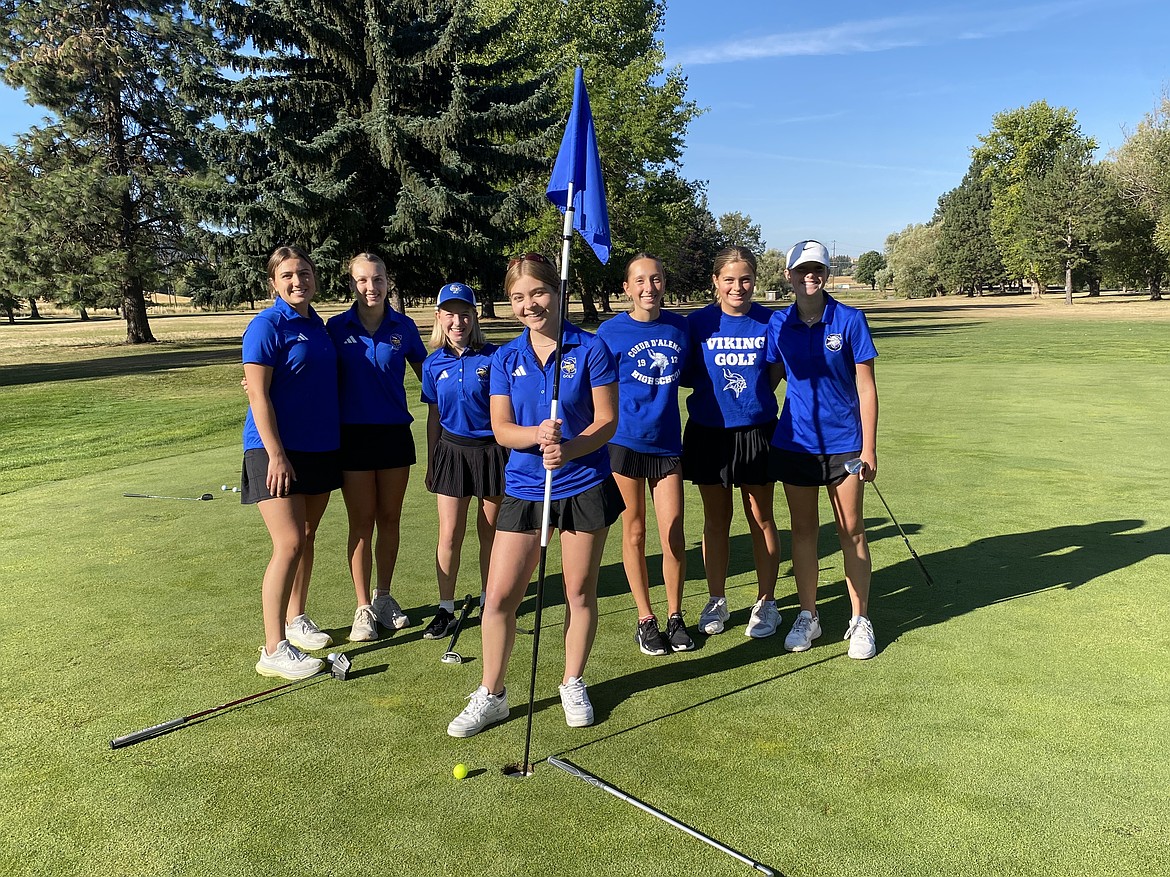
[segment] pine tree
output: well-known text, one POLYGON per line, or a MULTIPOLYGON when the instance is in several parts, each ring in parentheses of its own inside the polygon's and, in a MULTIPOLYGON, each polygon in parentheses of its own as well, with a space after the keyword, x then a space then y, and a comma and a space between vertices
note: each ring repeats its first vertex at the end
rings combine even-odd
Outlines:
POLYGON ((974 162, 958 187, 940 198, 939 218, 941 225, 938 254, 938 267, 941 278, 950 289, 965 292, 970 296, 977 295, 984 286, 1002 279, 1005 271, 991 227, 993 197, 991 184, 986 179, 978 162, 974 162))
POLYGON ((197 172, 200 162, 190 136, 196 121, 186 92, 197 84, 210 66, 215 47, 209 33, 190 18, 183 3, 164 0, 107 0, 79 5, 62 0, 42 0, 36 4, 10 1, 2 5, 7 30, 0 44, 0 75, 9 85, 25 88, 31 102, 49 109, 61 120, 50 135, 72 144, 71 148, 100 156, 103 172, 119 193, 113 214, 92 216, 104 225, 106 243, 101 269, 116 279, 118 301, 127 325, 128 343, 153 342, 146 309, 146 294, 159 286, 169 255, 181 250, 185 220, 179 189, 197 172))

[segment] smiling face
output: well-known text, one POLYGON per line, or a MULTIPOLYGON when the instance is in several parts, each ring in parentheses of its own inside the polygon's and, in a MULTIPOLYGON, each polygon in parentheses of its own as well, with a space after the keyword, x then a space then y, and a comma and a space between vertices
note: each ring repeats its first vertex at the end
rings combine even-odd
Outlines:
POLYGON ((743 315, 750 311, 755 282, 755 274, 749 263, 742 261, 733 261, 723 266, 713 277, 717 298, 723 311, 728 314, 743 315))
POLYGON ((350 284, 359 306, 370 309, 381 309, 386 299, 388 286, 385 267, 379 262, 362 259, 358 259, 352 263, 350 271, 350 284))
POLYGON ((471 306, 464 302, 456 300, 452 300, 445 303, 437 309, 436 319, 441 327, 446 339, 446 343, 457 351, 461 351, 468 347, 471 342, 471 337, 474 318, 474 312, 471 306))
POLYGON ((557 330, 558 306, 558 296, 556 291, 540 279, 533 276, 520 276, 508 290, 508 298, 514 314, 519 321, 533 332, 555 338, 557 330))
POLYGON ((273 272, 271 282, 274 292, 300 313, 307 313, 309 305, 316 292, 316 278, 312 265, 305 259, 298 257, 290 257, 278 263, 273 272))
POLYGON ((814 296, 823 291, 828 278, 829 272, 826 266, 817 262, 805 262, 785 271, 786 278, 797 296, 814 296))
POLYGON ((665 291, 665 279, 661 264, 654 258, 643 258, 630 263, 623 289, 631 301, 631 314, 636 317, 640 314, 646 315, 649 319, 655 319, 660 311, 665 291))

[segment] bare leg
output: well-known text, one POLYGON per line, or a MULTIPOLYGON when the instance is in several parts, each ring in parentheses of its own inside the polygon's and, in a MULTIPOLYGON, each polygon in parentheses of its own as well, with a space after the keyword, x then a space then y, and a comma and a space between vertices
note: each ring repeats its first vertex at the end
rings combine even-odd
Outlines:
POLYGON ((314 562, 315 536, 320 521, 329 503, 330 493, 326 493, 304 496, 304 537, 303 546, 292 585, 286 616, 288 621, 304 613, 306 609, 308 591, 314 562))
POLYGON ((819 567, 818 545, 819 529, 819 488, 788 485, 784 488, 791 519, 792 549, 792 560, 800 608, 815 615, 819 567))
POLYGON ((762 485, 745 485, 740 488, 743 505, 753 546, 753 556, 758 578, 758 599, 774 600, 780 557, 779 537, 775 525, 773 503, 774 485, 769 483, 762 485))
POLYGON ((502 497, 484 497, 480 502, 477 517, 477 529, 479 541, 479 564, 481 580, 481 593, 486 595, 491 556, 496 529, 496 523, 500 508, 502 497))
POLYGON ((377 538, 374 550, 377 574, 376 592, 389 594, 400 543, 400 526, 403 502, 409 479, 410 467, 377 470, 377 503, 376 510, 377 538))
POLYGON ((833 508, 839 537, 842 548, 846 580, 853 616, 868 616, 868 602, 871 580, 872 564, 866 536, 863 512, 864 483, 855 477, 847 477, 842 483, 828 488, 829 497, 833 508))
POLYGON ((732 513, 732 490, 721 485, 699 485, 705 518, 702 544, 703 558, 708 591, 711 598, 724 597, 730 550, 730 529, 732 513))
POLYGON ((650 484, 651 495, 654 505, 662 551, 662 567, 669 614, 680 613, 686 575, 683 485, 681 469, 676 470, 650 484))
POLYGON ((483 659, 482 685, 492 694, 498 694, 504 689, 506 671, 516 634, 516 613, 524 596, 539 558, 540 538, 537 531, 517 532, 496 532, 488 577, 488 585, 481 623, 483 659))
POLYGON ((439 532, 436 553, 436 569, 439 596, 442 601, 454 601, 461 558, 461 552, 466 530, 466 515, 470 502, 470 498, 459 498, 436 494, 439 522, 439 532))
POLYGON ((594 640, 597 624, 597 587, 600 563, 608 531, 606 527, 596 531, 561 531, 562 562, 566 607, 565 632, 565 671, 562 684, 571 677, 581 678, 594 640))
POLYGON ((372 544, 377 505, 377 480, 375 471, 343 471, 343 496, 346 507, 349 526, 348 545, 347 551, 357 606, 369 605, 371 601, 370 589, 373 560, 372 544))
POLYGON ((646 558, 646 479, 632 478, 614 473, 614 478, 626 507, 621 515, 622 527, 622 555, 624 571, 637 609, 639 621, 653 614, 649 593, 649 582, 646 558))
POLYGON ((261 597, 266 649, 270 655, 285 637, 284 630, 290 594, 303 549, 305 528, 305 503, 303 494, 284 498, 272 498, 257 504, 272 541, 272 555, 263 577, 261 597))

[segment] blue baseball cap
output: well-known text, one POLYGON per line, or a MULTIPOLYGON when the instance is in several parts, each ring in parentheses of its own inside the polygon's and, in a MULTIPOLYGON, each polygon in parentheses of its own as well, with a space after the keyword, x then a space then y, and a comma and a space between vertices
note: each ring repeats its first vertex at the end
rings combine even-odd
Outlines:
POLYGON ((476 306, 475 294, 471 287, 465 284, 458 282, 452 282, 443 286, 439 292, 437 301, 436 308, 440 308, 446 303, 453 300, 461 301, 473 307, 476 306))

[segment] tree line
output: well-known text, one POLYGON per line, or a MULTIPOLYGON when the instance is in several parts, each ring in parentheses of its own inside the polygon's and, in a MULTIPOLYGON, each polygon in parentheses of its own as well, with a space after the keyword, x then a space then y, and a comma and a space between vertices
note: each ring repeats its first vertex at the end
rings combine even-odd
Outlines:
POLYGON ((10 319, 21 302, 51 301, 79 310, 113 306, 124 316, 129 343, 153 341, 146 308, 153 295, 175 293, 203 307, 232 307, 266 297, 263 263, 272 247, 293 242, 309 248, 322 271, 324 295, 344 298, 346 260, 356 252, 377 251, 389 266, 392 301, 400 307, 428 299, 446 280, 461 279, 478 288, 488 317, 509 255, 528 250, 559 251, 560 215, 544 200, 544 189, 569 107, 574 64, 584 58, 606 180, 614 245, 609 267, 577 253, 575 284, 590 319, 610 301, 603 290, 619 288, 624 260, 641 248, 665 258, 676 294, 707 288, 713 253, 755 228, 747 216, 712 216, 703 182, 683 178, 679 162, 689 121, 699 114, 680 69, 666 70, 660 38, 666 0, 568 0, 550 5, 491 0, 303 0, 294 16, 280 0, 112 0, 82 5, 60 0, 0 0, 7 30, 0 40, 0 78, 54 115, 0 152, 0 304, 10 319))
POLYGON ((971 165, 958 187, 942 195, 930 222, 911 225, 887 238, 884 254, 872 251, 859 257, 856 278, 876 288, 895 288, 912 297, 956 293, 974 296, 989 288, 1030 285, 1033 296, 1040 296, 1051 282, 1063 286, 1066 303, 1071 303, 1074 289, 1088 289, 1089 295, 1098 295, 1103 284, 1150 290, 1151 300, 1158 300, 1170 266, 1170 99, 1167 95, 1110 157, 1095 161, 1096 140, 1081 133, 1074 111, 1041 101, 994 116, 992 129, 973 147, 971 165))

